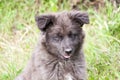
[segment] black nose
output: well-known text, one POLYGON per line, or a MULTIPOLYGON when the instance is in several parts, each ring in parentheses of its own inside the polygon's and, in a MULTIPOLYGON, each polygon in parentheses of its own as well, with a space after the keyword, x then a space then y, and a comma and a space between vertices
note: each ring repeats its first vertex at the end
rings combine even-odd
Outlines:
POLYGON ((65 48, 65 53, 69 54, 68 55, 72 53, 72 49, 70 48, 66 49, 65 48))

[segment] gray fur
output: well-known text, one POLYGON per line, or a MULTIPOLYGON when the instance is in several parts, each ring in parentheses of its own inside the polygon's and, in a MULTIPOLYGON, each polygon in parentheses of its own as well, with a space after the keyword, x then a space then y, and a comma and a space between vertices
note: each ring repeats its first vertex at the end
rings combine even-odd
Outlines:
POLYGON ((89 23, 89 19, 87 14, 77 11, 71 11, 69 12, 64 12, 52 14, 37 16, 36 17, 36 21, 39 29, 42 31, 40 35, 40 38, 37 45, 27 66, 23 71, 15 80, 86 80, 86 68, 84 54, 82 48, 82 47, 84 40, 84 31, 82 30, 82 26, 89 23), (68 52, 70 54, 67 54, 68 52), (66 56, 67 55, 67 58, 66 56))

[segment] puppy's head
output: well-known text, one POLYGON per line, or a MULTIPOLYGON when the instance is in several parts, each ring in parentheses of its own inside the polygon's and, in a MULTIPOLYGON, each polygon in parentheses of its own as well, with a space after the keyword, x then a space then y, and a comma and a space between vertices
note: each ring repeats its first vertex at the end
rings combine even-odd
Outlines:
POLYGON ((82 13, 78 11, 72 11, 70 12, 64 12, 60 13, 52 14, 37 16, 36 19, 37 24, 39 29, 43 32, 44 32, 45 37, 45 41, 44 43, 47 51, 51 54, 61 59, 66 59, 70 58, 75 55, 79 54, 78 52, 80 51, 83 43, 84 35, 82 28, 82 27, 84 24, 88 24, 89 22, 88 14, 86 13, 82 13))

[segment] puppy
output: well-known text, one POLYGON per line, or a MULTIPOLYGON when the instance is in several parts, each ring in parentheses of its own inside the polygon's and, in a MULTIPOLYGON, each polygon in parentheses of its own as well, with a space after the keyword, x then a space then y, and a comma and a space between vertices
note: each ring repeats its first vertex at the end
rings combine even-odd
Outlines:
POLYGON ((82 48, 82 47, 84 40, 85 35, 83 29, 82 31, 82 26, 89 23, 89 18, 87 13, 85 13, 78 11, 68 11, 70 12, 65 11, 67 12, 62 12, 50 14, 45 14, 40 16, 36 16, 36 18, 35 19, 38 27, 41 31, 40 38, 37 45, 27 66, 23 71, 15 80, 86 80, 86 68, 84 54, 82 48))

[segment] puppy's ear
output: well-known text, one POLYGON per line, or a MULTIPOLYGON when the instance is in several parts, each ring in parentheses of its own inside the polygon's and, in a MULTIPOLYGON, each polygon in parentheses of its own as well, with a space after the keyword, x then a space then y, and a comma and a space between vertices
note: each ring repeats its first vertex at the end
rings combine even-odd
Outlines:
POLYGON ((48 29, 52 24, 53 26, 53 21, 55 17, 52 15, 44 15, 40 16, 35 16, 35 20, 37 24, 37 25, 40 30, 45 32, 47 28, 48 29))
POLYGON ((78 11, 75 11, 71 12, 71 18, 73 22, 80 24, 81 28, 84 24, 89 24, 89 17, 87 13, 83 13, 78 11))

